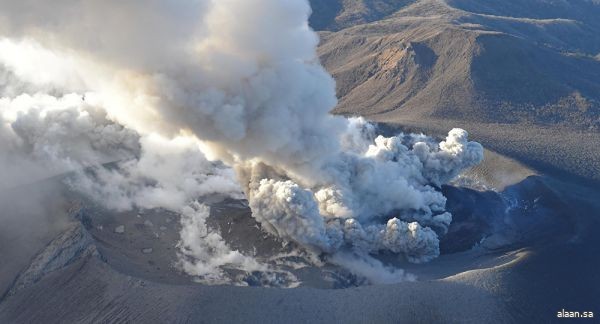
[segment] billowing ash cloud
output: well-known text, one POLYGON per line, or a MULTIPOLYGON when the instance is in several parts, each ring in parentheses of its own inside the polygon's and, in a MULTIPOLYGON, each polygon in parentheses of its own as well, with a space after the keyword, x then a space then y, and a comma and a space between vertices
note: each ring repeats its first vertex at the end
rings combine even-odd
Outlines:
POLYGON ((222 165, 208 161, 201 152, 196 141, 188 138, 177 138, 170 140, 165 139, 156 135, 149 135, 140 139, 141 150, 139 158, 121 162, 118 168, 109 168, 97 167, 78 174, 73 178, 69 182, 73 187, 92 196, 108 207, 118 210, 129 210, 136 207, 141 208, 164 208, 174 211, 180 211, 181 207, 198 198, 218 194, 239 198, 243 197, 232 170, 222 165))
POLYGON ((0 165, 4 171, 0 175, 0 188, 7 188, 84 167, 134 157, 139 150, 139 137, 137 133, 109 120, 104 110, 88 105, 78 95, 68 95, 60 97, 38 94, 34 96, 23 94, 13 99, 5 97, 0 100, 0 144, 1 151, 0 165))
MULTIPOLYGON (((334 81, 319 63, 316 53, 318 37, 307 25, 310 8, 306 0, 239 0, 151 1, 59 0, 47 3, 25 0, 1 5, 0 26, 8 39, 0 42, 0 61, 8 72, 6 79, 15 76, 38 91, 84 92, 87 102, 106 111, 106 117, 142 137, 139 158, 117 170, 101 170, 73 185, 116 203, 116 208, 160 206, 182 211, 184 215, 205 215, 206 211, 193 202, 200 195, 222 191, 232 193, 238 190, 227 175, 229 171, 221 165, 207 162, 196 149, 200 140, 204 152, 232 167, 257 220, 265 231, 319 253, 334 254, 348 250, 361 255, 389 251, 403 255, 413 262, 425 262, 439 255, 439 235, 445 233, 453 217, 445 211, 446 199, 436 188, 482 160, 484 152, 479 144, 468 141, 466 132, 455 128, 441 144, 421 135, 402 134, 389 138, 375 136, 375 128, 361 119, 346 119, 328 114, 336 103, 334 81), (29 67, 40 62, 53 67, 40 77, 29 67), (177 146, 178 137, 197 144, 182 148, 177 146), (175 151, 163 148, 154 139, 159 138, 175 151), (217 171, 217 179, 206 172, 207 167, 217 171), (172 179, 185 179, 183 184, 172 179)), ((193 249, 206 243, 195 240, 196 232, 184 228, 202 228, 205 216, 183 217, 185 252, 207 257, 193 249)), ((80 144, 71 152, 79 161, 96 152, 80 144)), ((234 264, 249 264, 235 253, 224 252, 219 255, 234 264)), ((131 150, 135 144, 125 133, 117 133, 124 149, 131 150)), ((31 130, 14 123, 13 131, 26 141, 31 130)), ((204 274, 215 264, 205 260, 196 272, 204 274)), ((48 116, 50 122, 74 116, 48 116)), ((39 133, 49 126, 43 122, 38 122, 39 133)), ((113 146, 109 136, 106 143, 93 144, 113 146)), ((127 132, 114 125, 111 131, 127 132)), ((113 152, 100 145, 100 152, 113 152)), ((4 92, 12 94, 20 85, 4 92)))
MULTIPOLYGON (((466 131, 453 129, 443 143, 435 144, 427 137, 401 134, 392 138, 377 137, 371 146, 356 147, 356 141, 344 141, 351 147, 339 151, 337 160, 332 160, 323 166, 322 170, 330 180, 322 184, 302 185, 310 182, 270 167, 263 162, 249 166, 238 166, 238 172, 249 186, 246 191, 256 218, 268 232, 318 250, 331 253, 348 246, 367 253, 376 253, 384 250, 403 254, 412 262, 429 261, 439 255, 439 239, 434 229, 444 234, 453 218, 444 210, 446 198, 431 185, 440 185, 450 180, 461 171, 480 162, 482 158, 482 149, 479 144, 467 141, 466 131)), ((350 120, 349 133, 369 134, 370 125, 361 120, 350 120), (362 123, 364 128, 355 126, 362 123)), ((357 138, 352 134, 341 134, 341 138, 357 138)))

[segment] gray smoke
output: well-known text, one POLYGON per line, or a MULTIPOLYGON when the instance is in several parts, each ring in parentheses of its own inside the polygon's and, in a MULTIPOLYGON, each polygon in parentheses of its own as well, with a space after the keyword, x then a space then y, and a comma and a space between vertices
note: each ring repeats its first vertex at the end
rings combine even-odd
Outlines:
POLYGON ((164 208, 174 211, 180 211, 182 206, 186 206, 200 197, 205 197, 214 194, 219 194, 241 199, 243 195, 231 169, 219 164, 208 161, 199 149, 195 141, 185 138, 177 138, 169 140, 156 136, 145 136, 140 139, 141 150, 139 158, 125 161, 120 163, 118 168, 110 168, 96 167, 90 172, 80 173, 69 181, 72 187, 93 197, 107 207, 118 210, 129 210, 133 208, 164 208))
POLYGON ((3 97, 0 101, 0 136, 0 148, 3 154, 0 158, 0 165, 5 172, 0 173, 0 187, 8 188, 55 175, 91 166, 130 158, 136 155, 139 150, 139 141, 137 133, 109 120, 104 110, 87 104, 78 95, 68 95, 60 97, 39 94, 32 96, 23 94, 15 98, 3 97))
MULTIPOLYGON (((403 255, 412 262, 425 262, 439 255, 439 235, 445 233, 453 217, 445 211, 446 198, 436 189, 483 159, 483 150, 479 144, 468 141, 466 132, 455 128, 441 144, 421 135, 401 134, 392 138, 375 137, 375 128, 361 119, 347 119, 328 114, 336 103, 334 81, 319 63, 316 53, 318 37, 307 25, 310 9, 307 0, 251 0, 139 1, 61 0, 45 3, 27 0, 6 2, 0 9, 0 26, 8 38, 0 42, 0 61, 11 74, 41 91, 83 92, 89 103, 104 110, 112 122, 134 131, 141 139, 141 157, 115 171, 99 170, 92 179, 83 178, 75 187, 116 203, 116 208, 164 206, 191 215, 206 215, 194 200, 200 195, 222 191, 230 194, 237 191, 226 168, 206 161, 199 151, 232 167, 257 220, 265 231, 318 253, 335 254, 349 249, 359 256, 389 251, 403 255), (169 153, 148 142, 158 137, 170 147, 177 138, 186 138, 192 148, 169 153), (40 78, 30 66, 53 66, 40 78), (172 179, 189 179, 187 185, 181 185, 172 179), (208 175, 207 169, 217 170, 217 178, 208 175)), ((195 256, 202 266, 186 267, 190 271, 205 275, 215 257, 206 258, 205 248, 194 252, 194 246, 203 246, 190 231, 182 233, 184 254, 195 256)), ((102 157, 79 142, 68 155, 88 166, 87 156, 100 163, 102 157)), ((184 229, 190 226, 203 230, 204 216, 184 217, 184 229)), ((217 244, 212 247, 228 260, 230 255, 217 244)), ((114 143, 107 139, 107 146, 99 146, 99 151, 119 154, 106 149, 114 143)), ((128 137, 120 134, 123 146, 129 150, 128 137)), ((236 259, 235 263, 248 266, 246 261, 236 259)), ((60 157, 65 154, 59 147, 55 150, 60 157)), ((95 137, 80 140, 93 142, 95 137)), ((39 136, 28 141, 35 143, 39 136)))

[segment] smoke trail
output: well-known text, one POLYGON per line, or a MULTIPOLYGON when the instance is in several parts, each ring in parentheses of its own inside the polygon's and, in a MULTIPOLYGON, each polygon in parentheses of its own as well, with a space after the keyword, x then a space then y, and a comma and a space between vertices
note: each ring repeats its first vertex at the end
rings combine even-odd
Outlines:
MULTIPOLYGON (((445 211, 446 198, 435 188, 449 181, 463 170, 479 163, 483 157, 482 146, 467 140, 467 132, 456 129, 451 131, 445 141, 437 143, 424 136, 402 134, 391 138, 375 137, 374 127, 359 119, 350 120, 328 114, 336 103, 334 81, 319 63, 316 53, 318 37, 307 25, 310 9, 306 0, 147 1, 92 1, 59 0, 48 4, 28 0, 3 4, 0 13, 0 26, 11 40, 0 42, 0 48, 19 49, 0 56, 0 61, 12 74, 42 90, 84 91, 88 101, 105 110, 111 119, 145 137, 154 134, 164 138, 186 137, 202 141, 206 152, 234 168, 240 185, 250 203, 254 216, 265 231, 298 244, 312 251, 333 254, 346 248, 362 254, 390 251, 404 255, 411 262, 425 262, 439 255, 439 235, 446 232, 452 216, 445 211), (55 63, 42 79, 25 66, 36 60, 55 63), (23 38, 35 39, 36 43, 17 41, 23 38)), ((138 171, 142 178, 158 178, 159 189, 133 194, 115 193, 121 200, 120 206, 149 205, 162 198, 161 205, 184 207, 203 191, 182 189, 168 184, 170 178, 154 174, 157 170, 136 171, 145 161, 143 156, 134 168, 125 166, 126 177, 114 172, 99 172, 94 181, 82 182, 80 188, 114 197, 100 185, 118 182, 122 188, 141 187, 136 178, 138 171), (169 192, 186 192, 173 198, 169 192)), ((186 163, 173 163, 183 176, 193 167, 186 163)), ((194 188, 208 179, 192 175, 194 188)), ((232 185, 226 185, 222 190, 231 191, 232 185)))

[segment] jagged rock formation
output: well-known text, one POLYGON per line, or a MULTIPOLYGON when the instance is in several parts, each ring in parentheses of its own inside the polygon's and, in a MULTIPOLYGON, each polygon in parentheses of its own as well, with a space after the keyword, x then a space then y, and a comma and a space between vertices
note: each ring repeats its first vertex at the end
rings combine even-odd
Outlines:
POLYGON ((6 295, 13 296, 19 291, 33 285, 51 273, 58 271, 83 258, 93 255, 97 256, 99 255, 91 235, 87 232, 81 223, 72 223, 68 229, 48 244, 46 248, 36 255, 29 266, 16 278, 14 283, 6 295))

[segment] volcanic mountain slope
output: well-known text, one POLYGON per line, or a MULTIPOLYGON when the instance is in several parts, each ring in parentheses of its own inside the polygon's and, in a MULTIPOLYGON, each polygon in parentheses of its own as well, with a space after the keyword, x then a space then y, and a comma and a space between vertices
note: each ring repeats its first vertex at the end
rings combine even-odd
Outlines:
POLYGON ((312 27, 318 30, 338 30, 356 25, 379 20, 395 12, 408 4, 415 2, 414 0, 398 0, 394 1, 384 0, 311 0, 310 3, 313 10, 313 14, 310 20, 312 27))
POLYGON ((600 127, 600 22, 600 2, 593 0, 572 0, 560 1, 538 0, 482 1, 464 0, 422 0, 414 1, 366 0, 361 1, 328 0, 312 1, 315 10, 311 22, 314 28, 321 30, 320 56, 324 65, 335 76, 340 102, 334 113, 353 115, 357 114, 387 121, 416 120, 456 120, 489 123, 520 123, 550 125, 565 125, 578 129, 596 129, 600 127))

